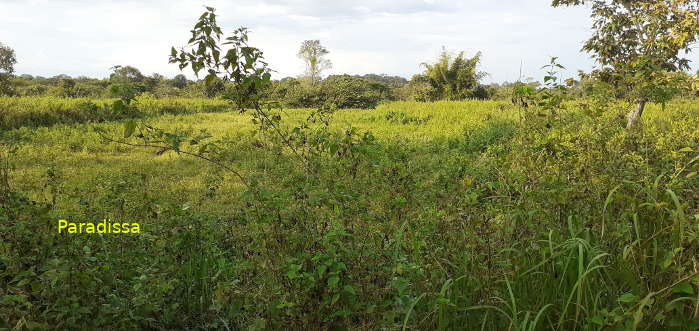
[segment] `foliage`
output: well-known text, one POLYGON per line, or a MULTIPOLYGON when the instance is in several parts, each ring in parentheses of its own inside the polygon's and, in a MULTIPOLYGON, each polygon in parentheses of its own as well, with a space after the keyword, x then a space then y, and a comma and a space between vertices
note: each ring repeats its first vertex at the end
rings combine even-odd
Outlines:
POLYGON ((410 82, 403 77, 399 76, 391 76, 384 74, 367 74, 363 75, 354 75, 354 77, 361 78, 369 81, 381 83, 392 89, 400 88, 408 84, 410 82))
POLYGON ((306 84, 301 79, 289 78, 278 81, 273 81, 265 93, 268 98, 288 107, 294 108, 315 107, 321 107, 325 105, 332 105, 338 108, 374 108, 380 103, 396 98, 391 88, 382 82, 349 75, 332 75, 314 85, 306 84))
POLYGON ((0 43, 0 95, 12 95, 14 92, 10 79, 14 71, 14 66, 17 62, 14 50, 4 44, 0 43))
MULTIPOLYGON (((550 63, 541 68, 547 70, 543 80, 544 84, 541 88, 537 89, 531 85, 522 83, 516 84, 513 90, 513 103, 528 111, 529 106, 538 106, 537 110, 541 110, 548 113, 546 114, 539 113, 540 116, 556 117, 558 112, 565 109, 564 102, 568 97, 569 88, 560 81, 559 70, 565 69, 562 65, 557 62, 557 57, 551 57, 550 63)), ((524 112, 525 118, 528 114, 524 112)))
POLYGON ((390 99, 390 89, 382 83, 347 75, 332 75, 314 86, 292 78, 273 82, 267 94, 270 99, 274 100, 287 107, 297 108, 306 107, 321 107, 325 105, 332 105, 338 108, 374 108, 381 102, 390 99))
POLYGON ((14 71, 14 66, 17 62, 15 53, 13 49, 0 43, 0 68, 3 74, 12 74, 14 71))
MULTIPOLYGON (((672 101, 664 112, 659 105, 649 104, 644 135, 623 129, 623 122, 612 111, 594 115, 568 101, 550 130, 529 130, 547 119, 534 116, 523 121, 503 103, 489 101, 443 102, 434 103, 400 102, 379 105, 376 110, 338 110, 327 127, 320 122, 304 139, 323 143, 306 146, 305 155, 321 165, 315 174, 308 173, 288 149, 278 154, 277 145, 259 135, 248 114, 204 113, 150 118, 149 125, 171 132, 199 134, 201 128, 215 137, 231 136, 215 159, 233 166, 256 183, 251 194, 231 173, 198 161, 120 144, 102 144, 90 124, 4 131, 2 141, 19 141, 9 159, 8 177, 13 198, 1 200, 0 257, 6 268, 0 272, 0 326, 73 328, 178 329, 310 328, 413 329, 459 329, 468 324, 487 330, 517 329, 570 330, 599 329, 660 329, 690 330, 695 329, 697 232, 696 228, 699 136, 696 101, 672 101), (58 218, 85 220, 105 217, 142 222, 145 231, 137 237, 57 235, 54 224, 58 218), (343 143, 345 123, 375 132, 373 141, 343 143)), ((312 110, 289 110, 289 126, 304 124, 312 110)), ((122 135, 123 122, 106 122, 95 125, 108 133, 122 135)), ((132 102, 146 108, 158 100, 140 97, 132 102)))
POLYGON ((438 92, 423 75, 415 75, 407 85, 397 89, 395 93, 398 99, 404 101, 410 101, 427 102, 435 100, 438 92))
POLYGON ((461 100, 469 98, 483 97, 482 93, 477 92, 480 85, 480 80, 486 76, 486 73, 478 71, 478 66, 480 62, 481 52, 477 53, 473 58, 466 58, 462 51, 455 57, 443 49, 436 63, 431 64, 425 63, 421 64, 425 67, 424 78, 434 89, 433 93, 430 97, 431 101, 443 99, 448 100, 461 100))
POLYGON ((176 88, 181 89, 186 88, 189 83, 189 82, 185 75, 179 74, 172 79, 172 85, 176 88))
POLYGON ((322 78, 321 76, 323 71, 332 68, 332 64, 330 60, 326 59, 326 57, 329 52, 325 47, 321 45, 319 40, 305 40, 300 47, 297 56, 304 61, 305 67, 305 72, 303 77, 312 85, 318 84, 322 78))
POLYGON ((59 124, 66 124, 110 121, 129 118, 141 118, 169 114, 187 114, 228 111, 231 107, 224 101, 212 99, 176 98, 166 98, 156 99, 151 95, 143 94, 133 98, 130 113, 117 113, 113 111, 114 99, 101 99, 97 100, 82 98, 36 97, 0 97, 0 129, 9 130, 24 127, 34 127, 51 126, 59 124))
POLYGON ((322 106, 325 100, 321 94, 320 87, 308 84, 304 84, 301 80, 294 78, 288 78, 278 81, 273 81, 269 89, 266 90, 269 99, 274 100, 286 107, 297 108, 307 108, 322 106))
POLYGON ((268 85, 271 77, 267 64, 262 60, 263 54, 259 49, 248 46, 247 28, 237 28, 231 36, 226 38, 225 42, 221 43, 222 32, 216 21, 216 15, 213 8, 207 6, 207 11, 202 15, 192 31, 192 36, 189 41, 190 53, 183 47, 179 52, 173 47, 171 51, 170 62, 178 64, 181 70, 190 65, 194 73, 198 75, 200 71, 206 69, 205 83, 208 87, 219 80, 233 83, 232 89, 226 92, 226 99, 231 100, 242 111, 248 106, 258 104, 260 92, 268 85), (224 50, 227 45, 229 49, 224 50))
POLYGON ((583 50, 591 52, 601 67, 597 73, 602 79, 618 88, 624 89, 627 96, 638 104, 638 108, 628 114, 628 127, 633 126, 641 116, 646 102, 650 101, 664 103, 689 85, 679 71, 689 69, 689 60, 681 56, 679 52, 689 50, 699 36, 699 25, 697 21, 699 14, 699 3, 692 0, 635 1, 615 0, 554 0, 552 6, 579 5, 592 2, 593 35, 584 45, 583 50))
POLYGON ((9 82, 13 89, 13 95, 22 96, 52 96, 99 99, 104 98, 122 98, 124 90, 129 90, 131 95, 147 92, 159 97, 189 97, 193 98, 214 97, 220 96, 225 89, 222 83, 209 87, 205 86, 202 82, 190 82, 183 74, 168 79, 156 73, 150 76, 143 76, 138 69, 130 66, 119 67, 110 74, 111 78, 101 79, 82 77, 72 77, 65 75, 59 75, 47 78, 38 76, 24 75, 12 77, 8 77, 9 82), (67 89, 61 84, 70 79, 72 87, 67 89))
POLYGON ((58 82, 57 88, 55 93, 56 93, 58 97, 62 97, 66 98, 70 97, 74 97, 76 94, 74 91, 76 84, 74 80, 70 78, 61 78, 58 82))
POLYGON ((141 83, 145 78, 143 74, 136 68, 132 66, 125 66, 117 65, 111 68, 114 71, 110 74, 109 81, 116 83, 133 83, 131 84, 141 83))
MULTIPOLYGON (((696 100, 675 100, 666 105, 649 103, 644 130, 625 130, 614 109, 629 106, 594 90, 591 100, 568 100, 570 90, 559 77, 560 64, 552 57, 542 87, 519 82, 512 85, 522 117, 509 101, 382 102, 374 110, 336 109, 335 105, 354 107, 387 98, 388 86, 352 76, 331 76, 313 89, 309 98, 323 96, 324 107, 284 110, 274 99, 305 85, 297 80, 272 81, 261 51, 248 43, 248 31, 241 27, 224 39, 213 8, 207 8, 196 23, 186 47, 171 50, 170 62, 206 73, 204 80, 184 88, 195 90, 223 84, 222 100, 160 99, 150 93, 119 92, 128 112, 114 112, 112 100, 0 97, 2 129, 0 133, 0 305, 0 329, 241 329, 484 330, 696 330, 698 322, 699 193, 699 111, 696 100), (106 218, 142 223, 140 235, 69 235, 56 232, 57 220, 93 221, 106 218), (233 106, 239 112, 205 113, 233 106)), ((165 79, 154 76, 135 82, 117 78, 111 86, 159 86, 165 79)), ((422 82, 437 92, 427 76, 418 76, 410 84, 422 82)))
POLYGON ((389 90, 387 86, 381 83, 371 82, 367 80, 346 75, 333 75, 324 80, 321 87, 322 94, 324 98, 324 103, 328 103, 334 105, 338 108, 375 108, 380 101, 388 99, 389 90))

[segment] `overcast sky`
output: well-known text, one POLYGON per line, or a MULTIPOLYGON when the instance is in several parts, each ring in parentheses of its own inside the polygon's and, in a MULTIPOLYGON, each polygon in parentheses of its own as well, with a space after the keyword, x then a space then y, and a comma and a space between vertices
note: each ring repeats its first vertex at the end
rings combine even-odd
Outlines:
MULTIPOLYGON (((190 30, 206 5, 215 7, 225 34, 242 25, 251 29, 250 44, 262 49, 277 78, 302 74, 303 65, 296 55, 300 43, 307 39, 319 39, 328 50, 334 67, 326 73, 339 74, 382 73, 409 77, 421 71, 420 63, 434 60, 443 45, 451 51, 464 51, 469 56, 482 51, 482 70, 489 73, 488 82, 514 81, 518 78, 521 62, 524 76, 540 79, 543 74, 539 68, 555 55, 572 76, 578 69, 589 71, 594 64, 589 55, 580 52, 581 45, 590 33, 589 8, 551 8, 548 0, 245 0, 0 0, 0 41, 16 50, 17 58, 16 73, 49 77, 60 74, 75 76, 107 77, 113 65, 133 65, 145 74, 158 73, 171 77, 179 73, 176 65, 168 64, 170 46, 184 46, 190 35, 190 30)), ((699 57, 696 53, 690 57, 696 70, 699 57)))

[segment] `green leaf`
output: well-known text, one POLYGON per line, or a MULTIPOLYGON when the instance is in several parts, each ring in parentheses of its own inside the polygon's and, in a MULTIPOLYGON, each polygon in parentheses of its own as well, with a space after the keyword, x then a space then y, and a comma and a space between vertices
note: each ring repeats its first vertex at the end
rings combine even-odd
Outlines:
POLYGON ((207 152, 208 144, 203 144, 201 145, 200 146, 198 150, 198 154, 202 155, 207 152))
POLYGON ((211 74, 210 72, 205 78, 205 83, 207 86, 209 85, 217 78, 215 74, 211 74))
POLYGON ((672 291, 673 293, 677 293, 693 295, 695 293, 694 289, 691 284, 687 283, 683 283, 674 287, 672 291))
POLYGON ((126 121, 124 125, 124 138, 129 138, 134 132, 136 127, 136 123, 133 121, 126 121))
POLYGON ((604 320, 599 316, 595 316, 590 319, 591 322, 598 325, 603 326, 605 325, 604 320))
POLYGON ((671 251, 667 253, 665 257, 660 263, 660 265, 662 269, 666 269, 672 264, 674 259, 675 253, 674 251, 671 251))
POLYGON ((356 295, 356 290, 350 285, 346 285, 343 287, 345 291, 353 295, 356 295))
POLYGON ((112 104, 112 108, 113 112, 117 113, 121 113, 125 111, 127 109, 126 105, 123 100, 117 100, 112 104))
POLYGON ((336 276, 334 276, 329 278, 327 283, 329 287, 336 287, 338 284, 340 280, 340 278, 336 276))
POLYGON ((629 303, 633 303, 638 301, 638 297, 635 295, 631 293, 626 293, 618 298, 619 303, 620 302, 629 303))

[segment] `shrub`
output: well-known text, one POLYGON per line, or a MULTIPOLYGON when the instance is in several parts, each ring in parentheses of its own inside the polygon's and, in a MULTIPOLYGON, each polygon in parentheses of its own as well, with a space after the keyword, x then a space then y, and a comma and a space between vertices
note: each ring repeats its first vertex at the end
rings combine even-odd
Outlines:
POLYGON ((341 76, 331 76, 324 80, 321 85, 321 93, 324 103, 335 105, 338 108, 350 108, 363 109, 374 108, 378 105, 380 101, 388 98, 388 88, 385 84, 376 82, 371 82, 365 79, 342 74, 341 76))

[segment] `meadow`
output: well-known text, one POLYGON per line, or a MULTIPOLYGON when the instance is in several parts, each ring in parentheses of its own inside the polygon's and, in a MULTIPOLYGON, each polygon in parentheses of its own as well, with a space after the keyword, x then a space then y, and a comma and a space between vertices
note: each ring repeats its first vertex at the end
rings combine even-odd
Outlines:
POLYGON ((151 94, 145 93, 134 98, 130 108, 122 111, 114 111, 113 106, 115 99, 64 98, 58 97, 6 97, 0 98, 0 130, 10 130, 23 127, 35 127, 62 124, 111 121, 129 118, 141 118, 166 114, 189 114, 205 112, 217 112, 230 109, 228 103, 219 99, 193 98, 175 98, 155 99, 151 94))
POLYGON ((621 103, 601 113, 584 100, 566 103, 564 110, 551 117, 496 101, 392 102, 370 109, 336 109, 326 124, 304 121, 314 112, 309 109, 278 110, 283 129, 309 122, 301 153, 307 162, 301 162, 251 120, 250 114, 232 111, 221 101, 140 98, 130 114, 111 117, 85 111, 83 104, 108 104, 108 100, 46 99, 40 102, 3 97, 0 103, 25 110, 2 113, 0 199, 0 329, 203 329, 258 330, 288 328, 370 330, 692 330, 699 327, 698 273, 699 239, 699 101, 678 99, 665 106, 649 105, 642 127, 627 131, 621 112, 629 106, 621 103), (131 118, 168 131, 191 135, 204 129, 221 144, 208 161, 175 151, 133 146, 111 140, 137 144, 138 138, 121 139, 131 118), (108 219, 140 223, 143 231, 138 235, 58 234, 58 219, 80 222, 108 219))

